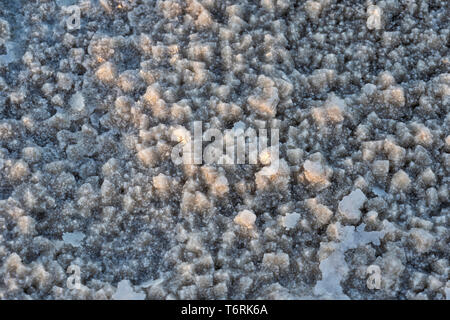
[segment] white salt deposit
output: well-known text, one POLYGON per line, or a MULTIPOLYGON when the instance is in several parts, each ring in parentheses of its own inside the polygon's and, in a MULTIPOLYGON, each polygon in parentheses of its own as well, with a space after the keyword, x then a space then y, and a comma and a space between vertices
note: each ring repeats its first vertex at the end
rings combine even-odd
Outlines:
POLYGON ((129 280, 123 280, 118 283, 117 291, 113 294, 112 298, 115 300, 144 300, 146 295, 143 293, 136 293, 133 288, 129 280))
POLYGON ((356 228, 353 226, 349 226, 341 227, 339 224, 339 231, 341 242, 336 244, 334 252, 320 262, 319 268, 322 273, 322 279, 318 281, 314 289, 314 293, 325 298, 334 299, 348 299, 348 295, 345 295, 341 286, 341 282, 345 280, 349 270, 344 254, 348 250, 357 248, 364 245, 371 243, 378 246, 380 243, 380 239, 385 235, 384 231, 380 231, 368 232, 364 231, 365 224, 361 224, 356 228))
POLYGON ((367 199, 364 193, 360 189, 356 189, 356 190, 352 192, 347 196, 346 196, 339 202, 338 209, 344 218, 350 222, 357 223, 361 217, 361 213, 360 209, 363 205, 367 199))
POLYGON ((284 225, 287 229, 291 229, 295 227, 300 218, 300 214, 296 213, 288 213, 284 218, 284 225))
POLYGON ((75 247, 77 247, 81 246, 81 244, 84 238, 85 238, 85 234, 80 232, 74 232, 72 233, 63 233, 63 241, 68 244, 70 244, 75 247))

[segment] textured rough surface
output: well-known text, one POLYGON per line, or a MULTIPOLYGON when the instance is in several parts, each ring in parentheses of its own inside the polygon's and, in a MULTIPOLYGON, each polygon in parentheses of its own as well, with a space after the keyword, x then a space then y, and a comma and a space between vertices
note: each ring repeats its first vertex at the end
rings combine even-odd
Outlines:
POLYGON ((271 0, 4 0, 0 9, 0 299, 329 299, 450 299, 449 265, 450 79, 449 22, 450 12, 448 0, 318 1, 271 0), (201 121, 204 129, 218 129, 228 141, 230 134, 246 128, 279 130, 279 160, 273 148, 261 149, 254 164, 175 164, 170 157, 176 144, 191 145, 195 121, 201 121), (72 17, 71 4, 79 6, 79 23, 72 17), (380 281, 371 288, 368 278, 378 276, 380 281))

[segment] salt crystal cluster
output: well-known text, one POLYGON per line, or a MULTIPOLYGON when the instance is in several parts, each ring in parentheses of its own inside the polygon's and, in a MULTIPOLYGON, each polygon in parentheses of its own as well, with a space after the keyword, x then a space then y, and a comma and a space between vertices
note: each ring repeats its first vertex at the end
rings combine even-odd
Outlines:
POLYGON ((450 114, 449 6, 446 0, 423 1, 395 0, 378 1, 292 0, 112 0, 2 1, 0 16, 0 299, 15 299, 431 299, 449 299, 449 226, 450 114), (268 142, 238 164, 219 142, 244 150, 260 140, 265 129, 268 142), (80 29, 68 28, 69 13, 62 7, 71 3, 80 8, 80 29), (380 270, 380 284, 370 286, 368 270, 380 270), (220 161, 198 160, 195 147, 220 161), (196 142, 196 123, 201 123, 200 143, 196 142), (270 137, 276 129, 279 139, 272 144, 270 137), (208 136, 207 131, 221 132, 219 137, 208 136))
POLYGON ((248 210, 243 210, 234 218, 234 222, 248 229, 252 229, 256 220, 256 215, 252 212, 248 210))

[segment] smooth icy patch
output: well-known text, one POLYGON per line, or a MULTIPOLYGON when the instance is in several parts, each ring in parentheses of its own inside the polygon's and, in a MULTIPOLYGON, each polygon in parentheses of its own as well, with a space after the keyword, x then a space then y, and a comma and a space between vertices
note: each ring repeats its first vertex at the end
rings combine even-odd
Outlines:
POLYGON ((75 232, 71 233, 64 233, 62 238, 65 243, 70 244, 75 247, 77 247, 81 246, 81 244, 84 238, 85 238, 85 234, 84 234, 80 232, 75 232))
POLYGON ((118 283, 117 291, 113 294, 112 298, 115 300, 144 300, 146 296, 144 293, 136 293, 131 285, 130 281, 128 280, 123 280, 118 283))

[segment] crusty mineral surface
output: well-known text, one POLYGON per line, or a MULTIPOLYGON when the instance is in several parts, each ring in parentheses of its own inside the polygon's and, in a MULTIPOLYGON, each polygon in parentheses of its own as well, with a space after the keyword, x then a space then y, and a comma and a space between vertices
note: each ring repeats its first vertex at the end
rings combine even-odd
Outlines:
POLYGON ((308 0, 7 0, 0 2, 0 299, 450 299, 449 263, 450 251, 449 197, 450 147, 450 8, 447 0, 401 0, 367 1, 308 0), (171 157, 175 146, 190 146, 194 139, 194 122, 200 122, 203 130, 217 129, 227 142, 234 139, 232 134, 243 129, 266 130, 279 132, 278 154, 273 145, 257 153, 254 163, 175 163, 171 157))

